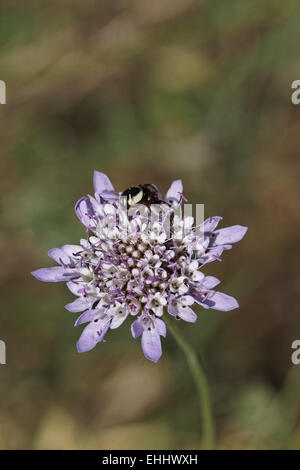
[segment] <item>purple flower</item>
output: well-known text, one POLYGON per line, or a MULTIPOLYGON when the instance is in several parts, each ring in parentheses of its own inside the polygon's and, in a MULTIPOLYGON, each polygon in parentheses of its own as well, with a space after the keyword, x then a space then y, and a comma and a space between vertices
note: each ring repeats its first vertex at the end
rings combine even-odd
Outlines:
MULTIPOLYGON (((77 343, 78 352, 90 351, 99 342, 103 342, 107 331, 118 328, 129 317, 136 317, 130 328, 134 338, 140 337, 145 357, 157 363, 162 353, 160 336, 166 337, 166 326, 162 318, 164 314, 193 324, 198 318, 192 306, 197 304, 204 308, 226 311, 239 307, 235 298, 214 289, 221 282, 213 276, 205 276, 202 268, 209 262, 220 261, 223 251, 232 248, 232 244, 241 240, 247 231, 246 227, 238 226, 216 229, 222 217, 211 217, 195 228, 193 217, 183 217, 180 211, 183 195, 182 181, 175 180, 167 192, 164 202, 160 200, 161 196, 157 193, 158 204, 149 208, 146 203, 137 205, 132 214, 128 209, 127 204, 122 204, 108 177, 102 173, 94 171, 94 186, 95 194, 83 197, 75 204, 75 212, 87 230, 87 238, 82 239, 79 245, 65 245, 61 248, 54 248, 49 251, 49 257, 58 263, 58 266, 39 269, 32 273, 37 279, 47 282, 66 281, 69 289, 77 298, 64 307, 71 312, 82 312, 75 322, 75 326, 87 323, 77 343)), ((141 189, 137 187, 134 194, 135 199, 143 200, 141 189)))

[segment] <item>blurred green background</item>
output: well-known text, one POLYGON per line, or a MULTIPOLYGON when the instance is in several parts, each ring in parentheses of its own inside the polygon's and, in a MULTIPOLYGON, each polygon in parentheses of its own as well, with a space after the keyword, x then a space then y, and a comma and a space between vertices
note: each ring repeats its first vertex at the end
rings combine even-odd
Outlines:
POLYGON ((241 308, 232 312, 200 311, 196 325, 180 324, 189 341, 203 356, 213 398, 218 449, 300 448, 300 366, 291 365, 291 341, 300 338, 299 206, 300 190, 299 138, 300 108, 291 103, 291 82, 300 78, 299 41, 300 1, 234 0, 149 0, 81 1, 57 0, 51 1, 1 1, 0 22, 0 78, 7 84, 7 105, 0 105, 1 277, 0 338, 7 343, 7 364, 0 366, 0 449, 47 449, 199 449, 201 438, 201 424, 195 390, 183 356, 170 336, 163 340, 164 356, 156 365, 143 358, 139 342, 131 339, 129 322, 109 336, 109 341, 86 354, 77 354, 75 344, 81 328, 72 328, 76 316, 63 308, 73 297, 63 284, 42 284, 32 277, 29 271, 54 264, 46 257, 48 248, 78 241, 84 232, 72 209, 80 196, 92 192, 92 174, 94 169, 107 173, 118 191, 137 183, 154 182, 164 193, 173 179, 182 178, 189 203, 205 203, 206 215, 223 215, 223 225, 240 224, 250 227, 244 240, 223 256, 223 263, 211 263, 204 271, 222 278, 221 290, 237 297, 241 308))

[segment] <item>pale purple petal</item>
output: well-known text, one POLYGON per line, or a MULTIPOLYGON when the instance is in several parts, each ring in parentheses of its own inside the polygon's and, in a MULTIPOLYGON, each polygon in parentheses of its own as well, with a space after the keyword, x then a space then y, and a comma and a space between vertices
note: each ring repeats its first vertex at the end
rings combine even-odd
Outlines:
POLYGON ((207 300, 203 302, 203 295, 199 292, 195 292, 192 294, 194 298, 196 303, 197 303, 201 306, 206 309, 209 309, 210 307, 210 305, 208 305, 207 300))
POLYGON ((201 226, 202 231, 205 233, 214 231, 214 230, 222 219, 222 217, 218 216, 212 216, 214 217, 210 217, 203 222, 201 226))
POLYGON ((201 282, 201 286, 205 287, 203 288, 211 289, 218 285, 220 282, 220 280, 215 277, 211 276, 206 276, 201 282))
POLYGON ((248 229, 249 228, 242 226, 237 225, 229 227, 228 227, 215 231, 214 234, 213 245, 223 245, 235 243, 241 240, 244 236, 248 229))
POLYGON ((47 268, 43 268, 33 271, 31 274, 36 278, 41 281, 48 282, 56 282, 65 281, 69 280, 69 278, 74 276, 77 273, 72 270, 64 268, 60 266, 56 266, 54 267, 47 268))
POLYGON ((186 305, 189 306, 193 305, 194 301, 194 298, 190 295, 185 295, 183 296, 182 296, 180 300, 181 300, 182 305, 186 305))
POLYGON ((102 216, 104 215, 103 206, 100 200, 97 200, 101 198, 100 197, 98 194, 95 194, 96 197, 94 198, 93 196, 89 195, 90 202, 92 206, 94 213, 98 215, 98 216, 102 216))
POLYGON ((203 265, 217 260, 221 261, 221 256, 224 250, 226 249, 230 249, 231 247, 232 246, 227 246, 221 245, 223 246, 217 246, 210 248, 208 252, 203 255, 199 258, 196 259, 203 264, 203 265))
POLYGON ((79 253, 77 252, 82 251, 82 248, 78 245, 65 245, 61 248, 53 248, 48 251, 48 256, 59 264, 62 264, 67 265, 71 263, 71 259, 69 258, 74 258, 74 254, 79 253))
POLYGON ((234 297, 228 295, 220 292, 214 292, 212 296, 209 296, 209 298, 206 302, 209 306, 211 308, 222 311, 229 311, 239 307, 239 305, 237 301, 234 297))
POLYGON ((90 202, 86 197, 82 197, 76 204, 75 207, 75 211, 77 216, 82 223, 87 227, 89 227, 92 222, 91 217, 94 213, 93 208, 90 202))
POLYGON ((112 192, 114 192, 114 188, 109 179, 108 176, 103 173, 100 172, 95 170, 93 179, 94 187, 95 192, 100 194, 105 191, 112 192))
POLYGON ((73 312, 80 312, 84 310, 89 306, 85 298, 78 298, 72 302, 65 305, 65 307, 68 311, 73 312))
POLYGON ((77 319, 74 325, 75 326, 77 326, 84 323, 90 322, 97 317, 97 312, 94 312, 96 311, 91 309, 82 313, 77 319))
POLYGON ((138 319, 131 324, 131 330, 133 338, 137 338, 142 334, 144 330, 140 320, 138 319))
POLYGON ((65 263, 63 264, 68 264, 70 261, 69 257, 64 253, 62 249, 58 248, 53 248, 48 251, 48 256, 59 264, 65 263))
POLYGON ((82 290, 82 285, 80 283, 72 281, 68 281, 70 282, 67 282, 67 286, 70 291, 75 295, 80 296, 81 294, 80 290, 82 290))
POLYGON ((77 348, 78 352, 85 352, 90 350, 94 348, 98 342, 103 341, 104 336, 108 329, 111 322, 106 320, 105 322, 101 321, 93 321, 86 326, 83 331, 77 343, 77 348))
POLYGON ((124 322, 128 315, 128 313, 124 313, 126 314, 116 314, 112 319, 110 327, 111 329, 115 329, 122 325, 123 321, 124 322))
POLYGON ((197 316, 193 310, 189 307, 187 306, 185 307, 180 307, 178 310, 178 316, 183 320, 187 322, 191 322, 192 323, 196 322, 197 318, 197 316))
POLYGON ((155 328, 151 329, 152 330, 145 329, 142 335, 142 346, 143 352, 146 358, 154 362, 158 361, 162 354, 161 342, 159 333, 158 332, 155 328))
POLYGON ((164 321, 158 318, 156 318, 155 321, 155 326, 160 336, 166 337, 167 330, 166 329, 166 325, 164 321))
POLYGON ((117 202, 119 200, 119 196, 113 192, 111 191, 103 191, 101 194, 101 198, 105 201, 109 203, 117 202))
POLYGON ((179 203, 182 197, 183 187, 182 181, 180 180, 177 180, 173 181, 169 189, 168 190, 165 198, 166 202, 172 202, 179 203))
POLYGON ((178 308, 177 310, 176 305, 172 302, 170 302, 167 307, 168 311, 169 314, 173 316, 177 316, 178 314, 178 308))
POLYGON ((78 255, 78 253, 82 251, 82 247, 78 245, 67 244, 63 246, 62 249, 65 254, 71 258, 77 257, 74 255, 78 255))

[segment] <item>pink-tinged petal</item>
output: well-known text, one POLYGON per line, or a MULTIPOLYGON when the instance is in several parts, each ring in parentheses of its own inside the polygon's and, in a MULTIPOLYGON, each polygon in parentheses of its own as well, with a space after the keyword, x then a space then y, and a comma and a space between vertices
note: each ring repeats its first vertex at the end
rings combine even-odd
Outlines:
POLYGON ((98 171, 94 171, 94 174, 93 181, 95 193, 100 193, 100 194, 105 191, 110 192, 114 192, 114 188, 110 181, 110 180, 107 175, 98 171))
POLYGON ((178 312, 178 316, 183 320, 187 322, 191 322, 192 323, 196 322, 197 318, 197 316, 193 310, 190 307, 186 306, 187 307, 183 307, 179 308, 178 312))
POLYGON ((78 352, 85 352, 90 350, 94 348, 98 342, 103 341, 105 334, 109 328, 110 322, 106 320, 105 322, 101 321, 93 321, 86 326, 83 331, 77 343, 77 348, 78 352))
POLYGON ((166 329, 166 325, 164 321, 158 318, 156 318, 155 321, 155 326, 160 336, 166 337, 167 330, 166 329))
POLYGON ((220 292, 214 292, 212 296, 209 296, 209 298, 207 302, 210 308, 221 311, 229 311, 239 307, 239 305, 237 301, 234 297, 228 295, 220 292))
POLYGON ((69 278, 74 276, 77 273, 69 269, 64 268, 60 266, 56 266, 54 267, 47 268, 43 268, 33 271, 31 274, 36 278, 41 281, 48 282, 56 282, 65 281, 69 280, 69 278))
POLYGON ((209 218, 205 220, 201 226, 202 231, 206 233, 206 232, 210 232, 214 231, 214 230, 222 219, 222 217, 218 216, 212 216, 214 217, 209 217, 209 218))
POLYGON ((211 276, 206 276, 202 282, 201 283, 202 286, 207 289, 211 289, 218 285, 220 282, 220 280, 215 277, 211 276))
POLYGON ((133 338, 137 338, 142 334, 144 330, 140 320, 138 319, 131 324, 131 331, 133 338))
POLYGON ((72 302, 65 305, 65 307, 68 311, 73 312, 80 312, 84 310, 88 307, 88 304, 86 300, 82 298, 78 298, 72 302))
POLYGON ((176 180, 174 181, 173 181, 170 187, 167 192, 165 199, 165 201, 170 203, 174 202, 178 204, 181 200, 183 191, 183 185, 181 180, 176 180))
POLYGON ((247 227, 237 225, 235 226, 228 227, 215 231, 214 234, 213 244, 216 245, 223 245, 235 243, 240 241, 244 236, 248 229, 247 227))
POLYGON ((159 332, 154 329, 150 329, 152 330, 145 329, 142 335, 142 346, 143 352, 146 358, 154 362, 157 362, 160 358, 162 354, 161 342, 159 332))

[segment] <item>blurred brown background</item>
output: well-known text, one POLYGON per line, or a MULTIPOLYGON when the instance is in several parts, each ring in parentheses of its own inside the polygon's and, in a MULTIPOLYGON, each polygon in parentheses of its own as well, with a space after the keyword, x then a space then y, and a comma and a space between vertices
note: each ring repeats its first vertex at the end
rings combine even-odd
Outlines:
POLYGON ((94 169, 107 173, 118 191, 136 183, 153 182, 165 191, 172 180, 181 177, 190 203, 205 203, 206 215, 223 215, 223 225, 239 224, 250 226, 246 238, 223 256, 223 262, 210 264, 205 271, 222 278, 221 290, 237 297, 241 308, 232 312, 200 311, 196 325, 180 324, 193 346, 202 352, 212 392, 219 448, 300 448, 300 368, 291 364, 291 342, 300 338, 299 297, 299 140, 300 108, 291 103, 291 82, 300 78, 299 41, 299 1, 235 0, 219 1, 175 0, 56 1, 6 1, 0 3, 0 77, 7 85, 7 105, 0 105, 1 133, 0 187, 1 195, 1 297, 0 338, 7 343, 7 365, 0 365, 0 448, 45 449, 200 448, 201 425, 194 387, 182 355, 170 336, 163 341, 164 355, 156 366, 144 358, 138 341, 131 339, 128 322, 89 353, 78 355, 75 345, 81 329, 73 327, 75 316, 62 308, 73 297, 63 284, 41 284, 29 274, 35 268, 53 265, 46 255, 49 248, 77 242, 84 232, 72 209, 78 198, 92 190, 92 173, 94 169))

